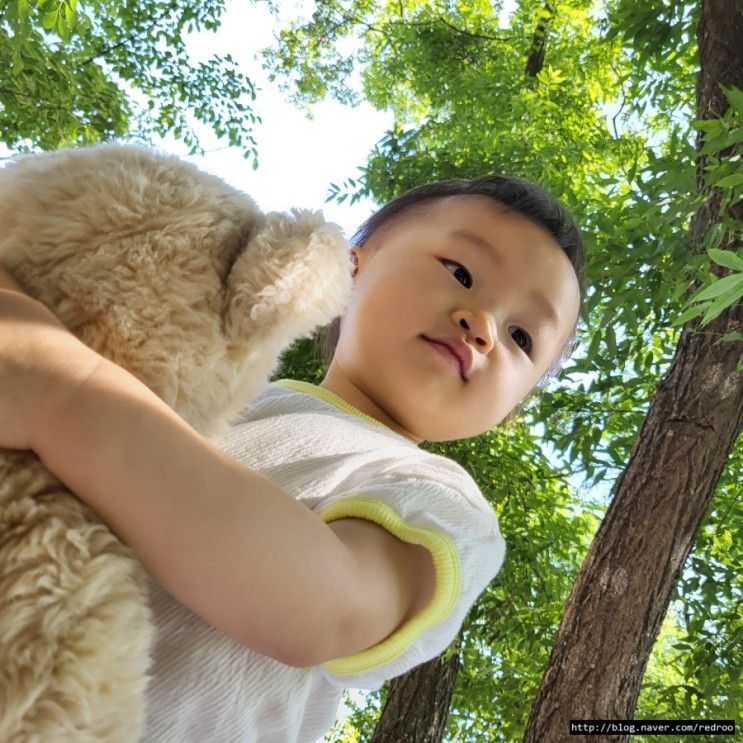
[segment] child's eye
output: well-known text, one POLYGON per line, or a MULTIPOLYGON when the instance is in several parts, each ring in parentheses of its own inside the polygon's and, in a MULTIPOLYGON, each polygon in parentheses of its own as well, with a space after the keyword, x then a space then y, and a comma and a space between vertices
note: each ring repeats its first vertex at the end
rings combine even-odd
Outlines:
MULTIPOLYGON (((531 338, 527 332, 517 326, 513 326, 514 328, 512 335, 517 344, 527 355, 530 353, 532 346, 531 338)), ((451 273, 456 277, 459 272, 462 271, 465 278, 464 284, 467 288, 471 288, 473 283, 471 275, 467 269, 461 263, 447 259, 441 259, 442 263, 454 266, 457 268, 451 273)))
POLYGON ((461 270, 467 278, 468 283, 464 284, 467 288, 471 288, 473 283, 471 275, 467 269, 461 264, 447 259, 442 259, 443 264, 448 264, 458 267, 454 272, 452 272, 456 279, 456 274, 461 270))
POLYGON ((532 344, 530 336, 522 329, 516 326, 512 335, 518 346, 527 354, 531 351, 532 344))

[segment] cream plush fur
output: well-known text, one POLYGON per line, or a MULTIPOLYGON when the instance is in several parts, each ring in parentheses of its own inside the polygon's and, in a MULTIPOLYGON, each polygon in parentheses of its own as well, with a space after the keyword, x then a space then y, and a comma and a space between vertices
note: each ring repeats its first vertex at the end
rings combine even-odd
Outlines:
MULTIPOLYGON (((343 312, 351 292, 347 245, 338 227, 324 222, 321 212, 261 213, 251 198, 185 162, 135 146, 105 145, 22 157, 0 171, 0 259, 26 291, 47 305, 84 343, 134 374, 201 433, 214 436, 265 385, 285 348, 343 312)), ((129 550, 30 453, 0 450, 0 742, 136 741, 141 734, 152 634, 143 569, 129 550)))

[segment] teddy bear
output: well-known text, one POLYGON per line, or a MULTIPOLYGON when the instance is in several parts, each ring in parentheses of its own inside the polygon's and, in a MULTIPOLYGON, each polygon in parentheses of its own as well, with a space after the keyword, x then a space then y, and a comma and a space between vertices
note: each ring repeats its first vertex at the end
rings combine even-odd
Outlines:
MULTIPOLYGON (((325 222, 321 212, 293 209, 286 213, 262 213, 252 198, 183 160, 142 146, 116 143, 21 156, 0 170, 0 260, 26 292, 46 305, 82 342, 136 376, 203 436, 216 438, 270 379, 284 349, 344 312, 352 287, 346 242, 338 225, 325 222)), ((141 734, 153 636, 145 571, 130 550, 30 452, 0 450, 0 740, 4 742, 136 741, 141 734)))

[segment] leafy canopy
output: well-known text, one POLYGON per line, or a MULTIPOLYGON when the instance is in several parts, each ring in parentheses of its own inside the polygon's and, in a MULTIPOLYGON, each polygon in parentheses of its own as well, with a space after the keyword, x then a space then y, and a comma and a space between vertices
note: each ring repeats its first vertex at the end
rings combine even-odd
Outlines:
POLYGON ((224 11, 224 0, 205 0, 196 4, 182 0, 85 0, 0 0, 0 138, 10 149, 49 149, 118 138, 149 140, 169 134, 185 142, 192 152, 199 151, 199 141, 192 125, 193 119, 206 125, 257 164, 252 125, 259 121, 251 106, 256 97, 253 83, 237 66, 231 55, 213 54, 208 60, 195 62, 188 54, 187 35, 197 30, 217 31, 224 11))

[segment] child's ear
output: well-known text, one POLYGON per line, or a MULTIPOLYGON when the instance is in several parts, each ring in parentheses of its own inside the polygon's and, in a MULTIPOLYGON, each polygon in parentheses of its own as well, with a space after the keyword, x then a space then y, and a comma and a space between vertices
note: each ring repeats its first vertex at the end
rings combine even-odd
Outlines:
POLYGON ((352 269, 352 276, 355 278, 365 265, 374 251, 369 248, 356 245, 352 245, 349 254, 349 260, 351 261, 352 269))

